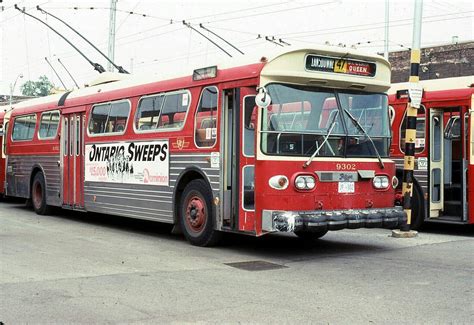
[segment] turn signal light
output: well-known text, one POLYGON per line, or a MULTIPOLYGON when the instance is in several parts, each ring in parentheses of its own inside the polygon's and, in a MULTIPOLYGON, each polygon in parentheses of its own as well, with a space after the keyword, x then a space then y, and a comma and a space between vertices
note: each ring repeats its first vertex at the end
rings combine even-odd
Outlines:
POLYGON ((392 181, 392 186, 394 189, 398 187, 399 183, 399 181, 397 177, 395 176, 393 176, 392 181))
POLYGON ((269 186, 275 189, 279 190, 283 190, 287 188, 289 183, 287 177, 283 175, 278 175, 271 177, 269 180, 269 186))

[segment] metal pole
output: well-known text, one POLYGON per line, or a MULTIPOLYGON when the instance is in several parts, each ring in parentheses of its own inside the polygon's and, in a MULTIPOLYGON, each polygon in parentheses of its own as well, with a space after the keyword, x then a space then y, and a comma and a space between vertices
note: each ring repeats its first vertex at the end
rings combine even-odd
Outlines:
POLYGON ((23 74, 20 73, 16 78, 13 84, 10 84, 10 88, 9 105, 11 109, 13 99, 13 95, 14 89, 19 78, 23 78, 23 74))
MULTIPOLYGON (((401 227, 401 231, 410 231, 411 222, 413 187, 413 182, 414 178, 413 174, 415 159, 415 151, 416 129, 418 106, 415 100, 414 92, 412 92, 407 107, 407 117, 405 143, 405 151, 402 194, 403 192, 403 208, 407 215, 407 224, 401 227)), ((416 90, 419 85, 419 72, 421 52, 420 49, 421 37, 422 15, 423 0, 415 0, 415 7, 413 25, 413 35, 410 62, 410 74, 409 81, 413 84, 409 87, 416 90)), ((421 100, 421 93, 418 98, 421 100)))
POLYGON ((384 47, 384 58, 387 60, 389 60, 389 0, 386 0, 385 3, 385 28, 384 47))
MULTIPOLYGON (((117 1, 119 0, 111 0, 110 9, 109 31, 108 48, 108 56, 112 62, 113 60, 114 62, 115 42, 115 35, 116 13, 116 9, 117 1)), ((109 61, 108 63, 107 70, 111 72, 113 72, 114 67, 109 61)))

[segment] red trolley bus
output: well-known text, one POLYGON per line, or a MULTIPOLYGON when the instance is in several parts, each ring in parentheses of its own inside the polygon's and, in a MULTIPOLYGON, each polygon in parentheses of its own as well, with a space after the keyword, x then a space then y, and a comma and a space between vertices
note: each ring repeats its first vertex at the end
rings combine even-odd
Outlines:
POLYGON ((7 195, 31 198, 36 213, 45 214, 51 205, 69 209, 98 212, 177 224, 192 244, 205 246, 215 243, 223 232, 237 232, 259 236, 271 232, 292 232, 304 238, 319 238, 329 230, 366 227, 395 227, 406 219, 402 209, 394 206, 396 185, 395 164, 389 159, 390 133, 387 91, 390 85, 390 66, 382 57, 332 48, 292 50, 242 66, 225 68, 216 66, 194 70, 193 75, 160 81, 127 79, 104 83, 95 83, 84 89, 20 103, 13 110, 7 140, 7 195))
POLYGON ((4 107, 0 106, 0 144, 2 144, 2 147, 0 153, 0 198, 3 197, 4 193, 5 171, 5 155, 3 143, 4 135, 5 131, 4 127, 5 121, 6 107, 4 107))
MULTIPOLYGON (((424 221, 463 224, 474 224, 474 216, 474 149, 474 76, 420 81, 423 88, 422 106, 418 111, 418 117, 415 146, 416 158, 414 175, 415 179, 413 197, 413 209, 412 228, 419 228, 424 221)), ((393 140, 390 152, 399 169, 400 178, 403 168, 403 152, 405 137, 404 127, 406 112, 408 83, 393 84, 389 92, 390 104, 393 109, 393 140)))

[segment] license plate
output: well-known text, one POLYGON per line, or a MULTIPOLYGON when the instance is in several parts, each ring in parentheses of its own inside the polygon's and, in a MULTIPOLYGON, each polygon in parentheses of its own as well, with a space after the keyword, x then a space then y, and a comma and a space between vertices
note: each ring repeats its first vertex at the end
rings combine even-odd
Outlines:
POLYGON ((354 182, 339 182, 338 185, 338 193, 354 193, 355 191, 355 187, 354 182))

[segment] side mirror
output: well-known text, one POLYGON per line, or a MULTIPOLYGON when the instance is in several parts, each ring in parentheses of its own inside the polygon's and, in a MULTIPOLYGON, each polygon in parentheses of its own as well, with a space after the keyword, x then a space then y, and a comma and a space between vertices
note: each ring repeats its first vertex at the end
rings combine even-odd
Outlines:
POLYGON ((271 101, 271 98, 264 87, 261 87, 257 89, 258 93, 255 98, 255 102, 257 106, 264 108, 266 108, 270 105, 271 101))

